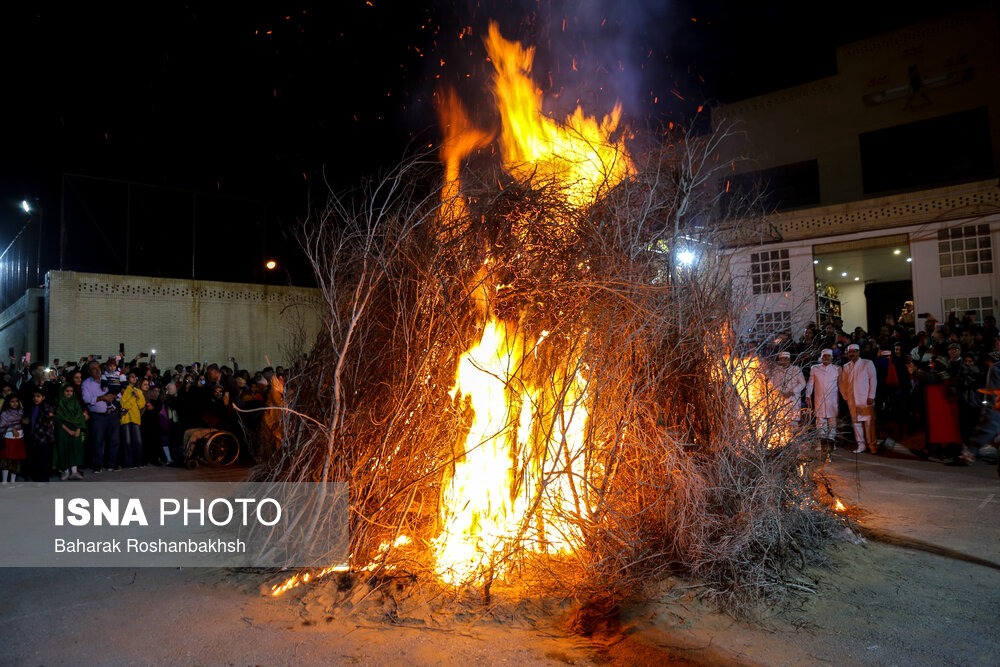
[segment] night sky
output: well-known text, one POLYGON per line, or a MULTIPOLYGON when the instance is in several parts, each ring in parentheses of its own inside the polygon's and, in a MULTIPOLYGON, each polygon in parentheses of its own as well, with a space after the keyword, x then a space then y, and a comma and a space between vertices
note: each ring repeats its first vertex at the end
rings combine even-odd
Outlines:
MULTIPOLYGON (((803 2, 751 3, 685 0, 674 2, 587 0, 408 2, 339 0, 319 3, 141 2, 107 8, 104 3, 42 8, 9 7, 0 11, 3 21, 5 135, 0 160, 0 245, 5 246, 25 221, 17 206, 21 200, 39 198, 50 224, 58 219, 61 173, 66 172, 215 194, 222 210, 237 212, 214 223, 213 237, 240 261, 256 267, 263 254, 278 256, 283 267, 297 264, 288 230, 322 200, 328 184, 338 192, 395 163, 408 150, 436 143, 433 92, 445 83, 456 87, 480 124, 496 123, 488 88, 490 72, 481 39, 490 18, 499 21, 503 35, 537 45, 535 74, 553 112, 564 115, 579 101, 590 114, 604 114, 620 98, 627 121, 636 125, 689 119, 700 105, 736 100, 835 73, 835 46, 971 4, 849 3, 822 5, 825 16, 803 2), (263 220, 261 241, 225 243, 240 236, 245 210, 263 220)), ((135 253, 148 260, 131 264, 132 273, 166 274, 152 256, 169 250, 170 216, 135 210, 134 222, 154 231, 135 253)), ((305 280, 294 271, 282 275, 280 282, 305 280)), ((239 277, 260 277, 256 271, 240 271, 239 277)))

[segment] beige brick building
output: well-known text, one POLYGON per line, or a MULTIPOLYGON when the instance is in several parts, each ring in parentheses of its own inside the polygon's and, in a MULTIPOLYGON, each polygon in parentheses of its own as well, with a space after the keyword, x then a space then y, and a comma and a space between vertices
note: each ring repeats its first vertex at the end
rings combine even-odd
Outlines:
POLYGON ((976 311, 978 319, 996 314, 1000 285, 1000 188, 996 177, 1000 151, 1000 37, 996 6, 986 5, 840 47, 837 51, 837 75, 713 109, 713 122, 737 121, 739 130, 725 147, 736 167, 719 189, 765 186, 774 213, 768 217, 774 237, 762 247, 739 249, 732 257, 733 280, 752 298, 745 329, 791 328, 797 337, 806 321, 841 317, 845 328, 877 329, 885 313, 899 313, 904 300, 913 299, 916 311, 946 318, 949 312, 976 311))
POLYGON ((321 321, 319 293, 315 289, 235 283, 55 271, 48 273, 45 289, 34 289, 0 315, 0 347, 14 347, 17 356, 31 351, 33 361, 76 360, 89 354, 113 355, 124 342, 127 357, 154 350, 160 367, 197 361, 222 362, 233 356, 243 368, 256 369, 269 365, 288 365, 296 355, 311 349, 321 321))

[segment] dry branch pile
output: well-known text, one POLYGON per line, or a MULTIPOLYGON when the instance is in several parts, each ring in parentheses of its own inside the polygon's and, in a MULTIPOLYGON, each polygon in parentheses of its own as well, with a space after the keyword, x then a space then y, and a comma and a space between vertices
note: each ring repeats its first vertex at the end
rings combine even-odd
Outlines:
POLYGON ((437 541, 452 508, 442 507, 443 490, 480 442, 466 442, 475 414, 464 389, 454 392, 461 357, 482 338, 489 318, 501 323, 506 346, 519 346, 501 374, 514 418, 529 400, 535 419, 529 433, 510 427, 508 468, 498 471, 510 496, 528 507, 507 539, 478 543, 490 556, 457 581, 480 593, 525 590, 618 599, 666 572, 694 575, 730 601, 745 603, 782 592, 787 570, 809 562, 835 521, 812 501, 814 490, 803 441, 786 438, 775 404, 747 388, 763 382, 737 341, 745 317, 720 250, 730 241, 719 231, 720 205, 710 185, 718 136, 686 136, 637 160, 636 173, 583 209, 570 206, 559 185, 513 177, 484 162, 465 169, 462 199, 441 200, 439 165, 415 158, 362 191, 331 199, 324 213, 306 227, 302 239, 329 311, 315 350, 286 383, 283 443, 257 471, 259 481, 346 481, 351 486, 351 567, 440 581, 437 541), (586 412, 586 421, 575 419, 583 447, 568 443, 566 416, 586 412), (698 253, 690 266, 676 261, 683 247, 698 253))

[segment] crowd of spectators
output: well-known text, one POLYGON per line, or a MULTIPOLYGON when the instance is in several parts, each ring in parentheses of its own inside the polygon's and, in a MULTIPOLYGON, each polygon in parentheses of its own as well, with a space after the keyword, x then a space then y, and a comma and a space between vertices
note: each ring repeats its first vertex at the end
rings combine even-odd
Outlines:
MULTIPOLYGON (((890 448, 920 431, 923 435, 922 448, 915 451, 931 460, 946 463, 970 463, 978 458, 995 463, 997 451, 992 441, 1000 432, 1000 412, 993 408, 994 397, 979 390, 1000 390, 1000 336, 994 316, 986 316, 979 323, 973 310, 960 315, 953 313, 944 322, 925 312, 917 316, 924 321, 921 331, 889 314, 878 331, 869 333, 859 326, 848 333, 830 322, 821 327, 811 322, 797 340, 787 332, 777 334, 764 343, 764 355, 775 360, 774 369, 780 368, 779 359, 785 357, 801 370, 805 381, 821 362, 825 350, 832 364, 844 370, 853 365, 851 358, 866 360, 874 366, 872 412, 870 442, 865 442, 864 431, 858 432, 858 417, 844 390, 847 374, 839 372, 839 422, 854 421, 856 450, 876 452, 881 448, 890 448)), ((824 425, 814 383, 808 383, 791 392, 802 424, 824 425)), ((839 429, 842 441, 850 429, 839 429)), ((781 381, 790 374, 781 369, 781 381)), ((912 438, 906 444, 913 449, 912 438)), ((866 361, 856 361, 859 368, 866 361)))
POLYGON ((53 367, 23 359, 20 363, 0 364, 0 466, 3 484, 17 481, 18 475, 47 483, 55 475, 63 480, 82 479, 85 468, 96 474, 128 468, 184 464, 185 435, 202 428, 221 429, 241 437, 256 424, 256 416, 242 411, 280 403, 285 371, 281 366, 251 372, 240 368, 233 357, 224 365, 201 362, 161 369, 150 355, 143 353, 126 362, 119 353, 104 360, 94 355, 53 367))

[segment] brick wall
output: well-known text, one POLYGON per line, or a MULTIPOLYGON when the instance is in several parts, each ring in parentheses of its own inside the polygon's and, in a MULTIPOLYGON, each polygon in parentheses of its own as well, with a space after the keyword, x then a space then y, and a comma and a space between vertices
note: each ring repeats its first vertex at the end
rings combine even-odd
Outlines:
POLYGON ((34 361, 42 358, 44 341, 43 327, 44 321, 44 304, 45 290, 37 288, 32 288, 0 314, 0 358, 6 364, 8 348, 13 347, 17 360, 26 353, 30 352, 34 361))
POLYGON ((241 367, 253 370, 268 365, 288 365, 297 354, 310 349, 319 327, 321 300, 316 289, 205 281, 54 271, 47 276, 48 310, 47 359, 76 360, 89 354, 116 354, 120 342, 125 344, 126 357, 130 358, 140 351, 156 350, 157 364, 162 368, 204 360, 221 363, 234 356, 241 367), (294 349, 299 338, 294 332, 305 331, 305 349, 294 349))

